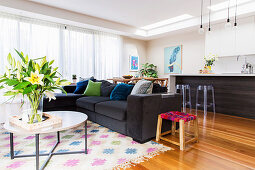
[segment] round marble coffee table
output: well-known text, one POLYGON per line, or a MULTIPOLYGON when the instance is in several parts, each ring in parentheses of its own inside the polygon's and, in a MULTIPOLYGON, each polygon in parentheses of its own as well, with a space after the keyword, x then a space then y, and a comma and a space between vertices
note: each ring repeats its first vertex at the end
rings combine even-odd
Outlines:
POLYGON ((40 169, 44 169, 49 161, 53 155, 74 154, 84 153, 87 154, 87 122, 88 116, 85 114, 80 112, 70 111, 54 111, 50 112, 45 112, 51 115, 55 115, 58 116, 62 118, 62 124, 56 127, 49 127, 40 129, 33 131, 28 131, 16 126, 11 125, 8 120, 4 125, 4 128, 8 131, 10 132, 10 151, 11 159, 23 157, 36 157, 36 170, 39 170, 39 156, 48 156, 48 157, 40 169), (60 131, 66 130, 80 126, 80 125, 85 124, 85 150, 83 151, 58 152, 54 152, 57 146, 60 142, 60 131), (26 155, 14 155, 14 154, 13 133, 18 134, 36 135, 35 136, 36 150, 36 154, 26 155), (45 153, 41 154, 39 152, 39 134, 49 133, 53 133, 51 132, 57 132, 57 141, 56 143, 50 151, 49 153, 45 153))

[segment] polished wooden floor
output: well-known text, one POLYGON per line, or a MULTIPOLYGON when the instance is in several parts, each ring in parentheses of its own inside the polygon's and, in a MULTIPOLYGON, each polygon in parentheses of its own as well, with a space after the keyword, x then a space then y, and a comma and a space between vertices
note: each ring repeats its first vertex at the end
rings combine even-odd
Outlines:
MULTIPOLYGON (((187 170, 191 169, 208 170, 232 170, 255 169, 255 120, 220 114, 216 113, 215 115, 209 112, 205 117, 203 112, 198 112, 199 120, 199 131, 200 139, 199 143, 188 145, 185 151, 180 151, 179 148, 174 145, 163 142, 159 142, 173 148, 175 150, 168 151, 140 164, 132 166, 130 169, 135 170, 148 170, 187 170)), ((4 105, 0 105, 0 118, 8 117, 7 113, 18 113, 21 109, 19 104, 6 104, 4 105)), ((185 128, 192 132, 192 126, 191 124, 185 128)))
MULTIPOLYGON (((255 120, 231 116, 222 114, 218 114, 208 113, 205 117, 203 112, 198 112, 199 120, 199 131, 200 139, 199 143, 188 145, 185 151, 180 151, 179 148, 174 145, 161 141, 160 143, 164 144, 173 148, 175 150, 168 151, 138 165, 134 166, 129 169, 136 170, 166 170, 164 169, 173 170, 187 170, 191 169, 208 170, 236 170, 255 169, 255 120)), ((192 126, 191 124, 187 126, 188 130, 192 131, 192 126)))

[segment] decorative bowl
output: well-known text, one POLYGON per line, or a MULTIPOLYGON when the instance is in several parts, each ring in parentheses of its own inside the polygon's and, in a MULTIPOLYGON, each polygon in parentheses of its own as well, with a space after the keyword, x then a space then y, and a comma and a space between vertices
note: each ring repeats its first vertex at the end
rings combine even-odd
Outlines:
POLYGON ((125 79, 130 79, 134 76, 130 75, 123 75, 122 77, 125 79))

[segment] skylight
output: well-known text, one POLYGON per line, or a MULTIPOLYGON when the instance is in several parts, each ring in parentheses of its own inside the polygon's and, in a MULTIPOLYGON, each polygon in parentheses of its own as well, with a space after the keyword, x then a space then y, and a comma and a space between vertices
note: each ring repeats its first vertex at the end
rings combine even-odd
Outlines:
MULTIPOLYGON (((213 5, 212 4, 211 9, 212 11, 216 11, 228 8, 229 2, 228 0, 227 1, 213 5)), ((253 0, 238 0, 237 3, 239 5, 252 1, 253 0)), ((232 7, 236 5, 236 0, 230 0, 230 7, 232 7)), ((208 7, 209 9, 211 8, 209 7, 208 7)))
POLYGON ((142 27, 140 28, 146 30, 150 30, 156 28, 167 25, 181 21, 192 18, 194 16, 192 16, 188 14, 185 14, 172 18, 165 20, 152 24, 142 27))

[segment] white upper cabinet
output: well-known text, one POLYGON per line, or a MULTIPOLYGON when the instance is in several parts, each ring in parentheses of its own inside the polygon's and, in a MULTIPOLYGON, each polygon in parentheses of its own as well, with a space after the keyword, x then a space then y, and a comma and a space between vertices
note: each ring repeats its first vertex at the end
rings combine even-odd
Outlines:
POLYGON ((206 55, 210 54, 215 54, 221 57, 229 56, 242 55, 255 54, 255 28, 254 17, 251 17, 244 20, 241 21, 243 22, 238 23, 238 28, 236 29, 232 28, 228 29, 225 29, 224 24, 219 24, 215 26, 212 27, 212 32, 206 34, 205 42, 206 44, 206 55))

